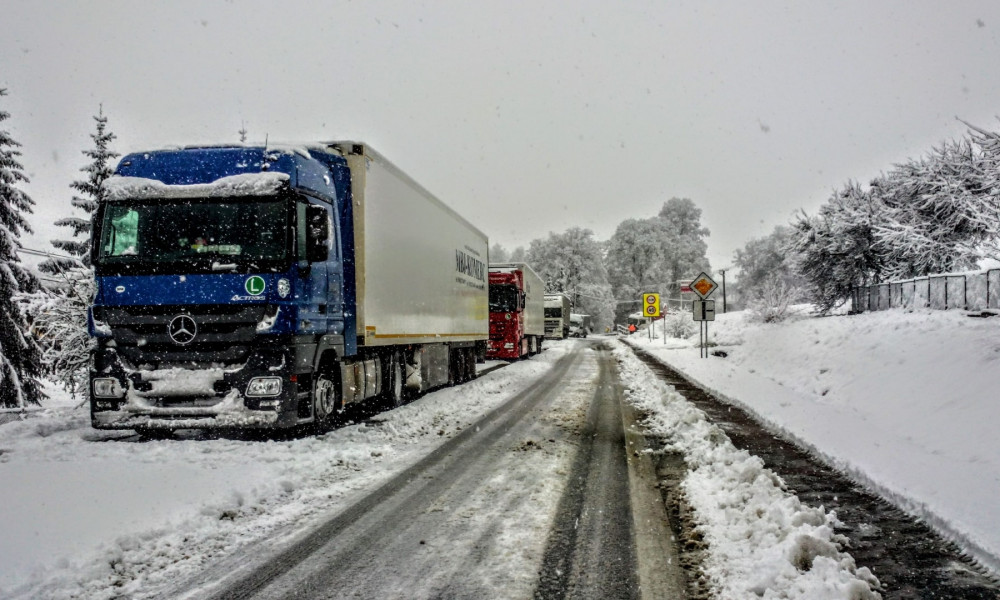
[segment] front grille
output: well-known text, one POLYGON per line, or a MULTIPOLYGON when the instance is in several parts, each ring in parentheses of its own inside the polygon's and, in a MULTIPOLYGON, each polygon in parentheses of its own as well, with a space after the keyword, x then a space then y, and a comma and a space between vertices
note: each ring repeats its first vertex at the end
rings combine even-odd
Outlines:
POLYGON ((100 307, 96 317, 110 326, 120 354, 133 364, 186 363, 213 362, 231 364, 244 362, 255 337, 257 324, 264 317, 265 305, 156 305, 146 306, 100 307), (198 328, 191 343, 181 344, 171 338, 168 327, 172 320, 179 315, 189 315, 198 328))

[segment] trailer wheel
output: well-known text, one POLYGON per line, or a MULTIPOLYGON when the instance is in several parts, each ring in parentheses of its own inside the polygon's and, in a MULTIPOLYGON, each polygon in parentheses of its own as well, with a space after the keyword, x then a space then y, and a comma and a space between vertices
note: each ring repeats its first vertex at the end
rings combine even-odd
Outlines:
POLYGON ((313 408, 314 422, 318 429, 325 429, 332 424, 332 418, 337 412, 337 402, 338 398, 336 373, 329 364, 320 369, 315 379, 313 394, 313 408))
POLYGON ((476 351, 475 347, 462 348, 452 349, 449 354, 449 372, 448 385, 452 386, 466 382, 476 378, 476 351))
POLYGON ((467 372, 466 381, 471 381, 477 378, 476 361, 476 349, 473 347, 466 350, 467 354, 465 364, 466 362, 467 372))
POLYGON ((453 386, 463 382, 464 370, 464 354, 462 349, 450 349, 448 359, 448 379, 447 386, 453 386))

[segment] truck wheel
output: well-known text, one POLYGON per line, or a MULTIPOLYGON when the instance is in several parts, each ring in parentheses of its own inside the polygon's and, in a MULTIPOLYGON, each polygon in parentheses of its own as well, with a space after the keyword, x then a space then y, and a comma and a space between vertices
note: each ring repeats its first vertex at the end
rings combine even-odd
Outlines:
POLYGON ((326 366, 317 373, 313 393, 313 411, 315 424, 318 429, 324 429, 332 423, 332 417, 336 414, 338 397, 336 376, 332 367, 326 366))
POLYGON ((397 408, 405 404, 406 398, 404 383, 405 371, 402 354, 398 351, 390 354, 388 358, 388 363, 386 368, 387 378, 387 384, 383 392, 384 407, 387 409, 397 408))

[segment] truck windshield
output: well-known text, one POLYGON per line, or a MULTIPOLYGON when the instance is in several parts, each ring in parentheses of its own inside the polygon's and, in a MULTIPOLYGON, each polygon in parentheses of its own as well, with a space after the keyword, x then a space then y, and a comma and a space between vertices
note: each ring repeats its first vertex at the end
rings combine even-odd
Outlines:
POLYGON ((491 285, 489 288, 489 308, 490 312, 515 312, 518 308, 519 289, 513 285, 491 285))
POLYGON ((239 197, 222 199, 159 199, 107 203, 101 212, 97 266, 104 272, 126 272, 130 274, 145 272, 205 272, 235 270, 265 270, 279 268, 289 257, 290 202, 284 198, 239 197))
POLYGON ((544 310, 544 317, 549 318, 562 318, 562 307, 545 307, 544 310))

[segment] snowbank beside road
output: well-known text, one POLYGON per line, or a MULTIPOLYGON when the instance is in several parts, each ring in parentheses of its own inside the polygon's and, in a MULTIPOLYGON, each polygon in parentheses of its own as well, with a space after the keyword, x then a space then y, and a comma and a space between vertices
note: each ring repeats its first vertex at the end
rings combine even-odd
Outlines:
POLYGON ((877 599, 878 581, 867 568, 857 568, 852 557, 839 549, 847 540, 834 533, 835 517, 819 508, 803 505, 794 494, 786 491, 777 476, 764 466, 761 459, 733 446, 724 432, 678 393, 659 380, 629 351, 617 344, 615 354, 619 362, 627 399, 648 414, 645 424, 651 432, 668 440, 673 448, 683 453, 689 472, 681 484, 708 545, 707 557, 702 568, 711 581, 713 592, 720 598, 797 598, 812 600, 877 599))
POLYGON ((653 339, 643 331, 629 338, 713 392, 751 410, 776 429, 808 446, 827 460, 925 520, 996 570, 1000 567, 1000 522, 996 517, 996 500, 1000 495, 1000 437, 995 433, 1000 419, 1000 318, 970 318, 960 311, 893 311, 821 318, 801 316, 781 324, 751 324, 745 312, 722 314, 710 325, 711 341, 728 356, 699 359, 696 340, 653 339))

